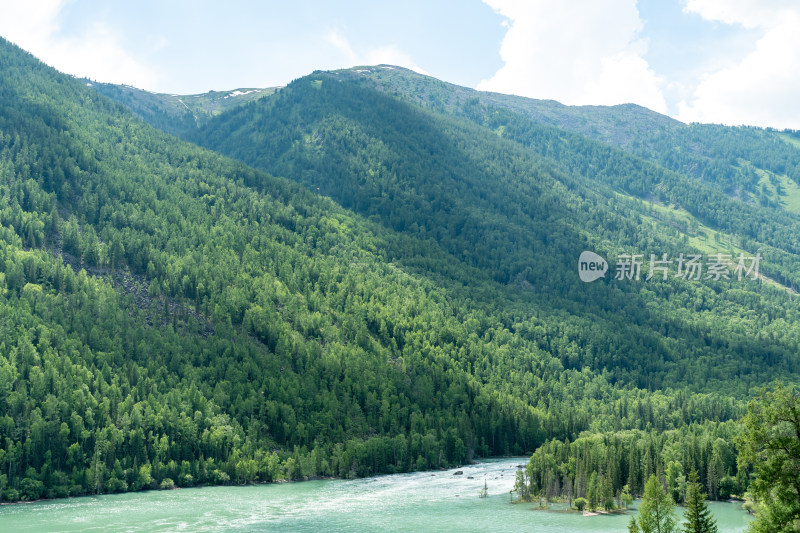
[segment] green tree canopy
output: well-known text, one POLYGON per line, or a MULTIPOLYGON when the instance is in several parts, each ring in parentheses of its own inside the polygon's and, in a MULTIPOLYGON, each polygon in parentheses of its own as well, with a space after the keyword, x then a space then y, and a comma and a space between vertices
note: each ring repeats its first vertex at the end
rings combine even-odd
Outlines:
POLYGON ((762 390, 760 396, 749 403, 747 415, 743 418, 743 431, 739 439, 740 450, 739 463, 743 466, 753 466, 756 476, 750 486, 751 494, 760 502, 756 519, 750 527, 753 532, 796 532, 800 526, 800 391, 794 388, 788 390, 778 383, 773 390, 762 390))
POLYGON ((671 497, 666 492, 661 483, 655 475, 651 475, 645 486, 643 500, 639 508, 639 523, 642 533, 675 533, 677 530, 676 519, 673 513, 675 505, 671 497))

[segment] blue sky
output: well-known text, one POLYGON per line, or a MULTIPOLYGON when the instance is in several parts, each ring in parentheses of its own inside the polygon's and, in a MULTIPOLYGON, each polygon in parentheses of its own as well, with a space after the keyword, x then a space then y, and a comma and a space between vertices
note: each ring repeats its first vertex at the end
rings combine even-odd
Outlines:
POLYGON ((575 104, 607 105, 634 102, 682 120, 800 128, 800 1, 791 0, 439 0, 395 2, 264 1, 150 0, 125 1, 107 0, 0 0, 0 34, 63 72, 168 93, 199 93, 211 90, 282 85, 313 70, 381 63, 399 64, 459 85, 575 104))

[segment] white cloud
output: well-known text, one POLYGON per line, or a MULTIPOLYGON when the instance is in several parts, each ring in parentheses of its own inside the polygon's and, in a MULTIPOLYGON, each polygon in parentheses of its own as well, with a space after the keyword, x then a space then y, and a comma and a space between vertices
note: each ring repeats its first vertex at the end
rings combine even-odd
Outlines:
POLYGON ((699 15, 707 20, 762 30, 763 34, 753 49, 737 63, 705 74, 688 100, 680 103, 678 119, 685 121, 711 122, 765 126, 780 128, 800 128, 800 103, 797 96, 800 92, 800 7, 795 0, 688 0, 684 10, 699 15))
POLYGON ((510 21, 500 52, 504 65, 494 76, 480 83, 477 89, 516 94, 537 98, 554 99, 567 104, 604 104, 636 103, 663 113, 668 108, 662 92, 664 81, 651 69, 643 56, 647 49, 647 42, 640 37, 643 26, 634 0, 615 0, 608 2, 589 0, 558 2, 543 0, 483 0, 492 8, 510 21))
POLYGON ((57 31, 56 17, 64 4, 64 0, 43 0, 36 2, 24 2, 5 0, 0 3, 3 15, 0 19, 0 35, 9 40, 35 54, 42 51, 50 36, 57 31))
POLYGON ((706 20, 722 22, 726 24, 738 24, 746 28, 767 27, 773 26, 779 23, 785 11, 797 10, 797 0, 685 0, 684 13, 696 13, 706 20))
POLYGON ((0 0, 1 15, 0 20, 0 35, 28 51, 41 60, 63 72, 79 76, 86 76, 100 81, 131 84, 140 87, 153 87, 158 79, 155 72, 137 60, 124 49, 115 32, 99 21, 88 24, 80 34, 63 35, 59 22, 60 14, 67 0, 38 0, 33 2, 13 0, 0 0))
POLYGON ((330 30, 325 37, 326 41, 330 44, 342 55, 349 66, 368 65, 387 64, 405 67, 422 74, 428 75, 428 72, 415 63, 413 59, 407 54, 394 45, 389 45, 373 47, 363 51, 357 51, 353 49, 348 39, 337 30, 330 30))

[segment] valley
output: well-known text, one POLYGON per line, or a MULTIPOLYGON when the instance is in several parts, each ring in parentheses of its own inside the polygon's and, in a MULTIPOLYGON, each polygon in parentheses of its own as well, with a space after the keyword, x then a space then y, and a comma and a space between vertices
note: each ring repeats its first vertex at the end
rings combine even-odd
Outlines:
POLYGON ((797 201, 800 178, 800 149, 792 131, 682 123, 637 106, 581 107, 475 91, 387 65, 315 72, 279 88, 215 91, 202 95, 165 95, 63 75, 5 40, 0 42, 0 502, 16 502, 162 489, 255 484, 331 477, 347 480, 385 474, 414 476, 501 456, 530 456, 523 478, 512 485, 521 497, 585 497, 594 478, 595 494, 643 496, 647 479, 656 475, 679 502, 692 469, 713 501, 753 491, 760 464, 748 455, 747 417, 779 382, 794 391, 800 366, 800 251, 797 201), (579 254, 588 249, 610 259, 626 253, 762 256, 757 279, 678 278, 583 283, 576 273, 579 254))

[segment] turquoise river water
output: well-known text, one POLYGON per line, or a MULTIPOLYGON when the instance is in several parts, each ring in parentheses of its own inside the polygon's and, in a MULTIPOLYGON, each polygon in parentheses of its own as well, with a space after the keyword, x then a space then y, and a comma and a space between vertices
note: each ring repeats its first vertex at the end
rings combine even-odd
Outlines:
MULTIPOLYGON (((88 497, 0 506, 0 532, 162 532, 183 531, 188 532, 329 531, 352 532, 375 531, 467 531, 594 532, 624 532, 633 511, 622 515, 605 515, 585 517, 578 513, 534 510, 531 504, 509 504, 509 491, 513 485, 517 465, 525 462, 524 458, 489 461, 460 468, 464 475, 453 475, 455 470, 382 476, 357 480, 330 480, 233 487, 212 487, 88 497), (477 497, 486 477, 490 497, 477 497)), ((717 519, 720 533, 744 532, 750 517, 737 504, 711 503, 710 508, 717 519)))

